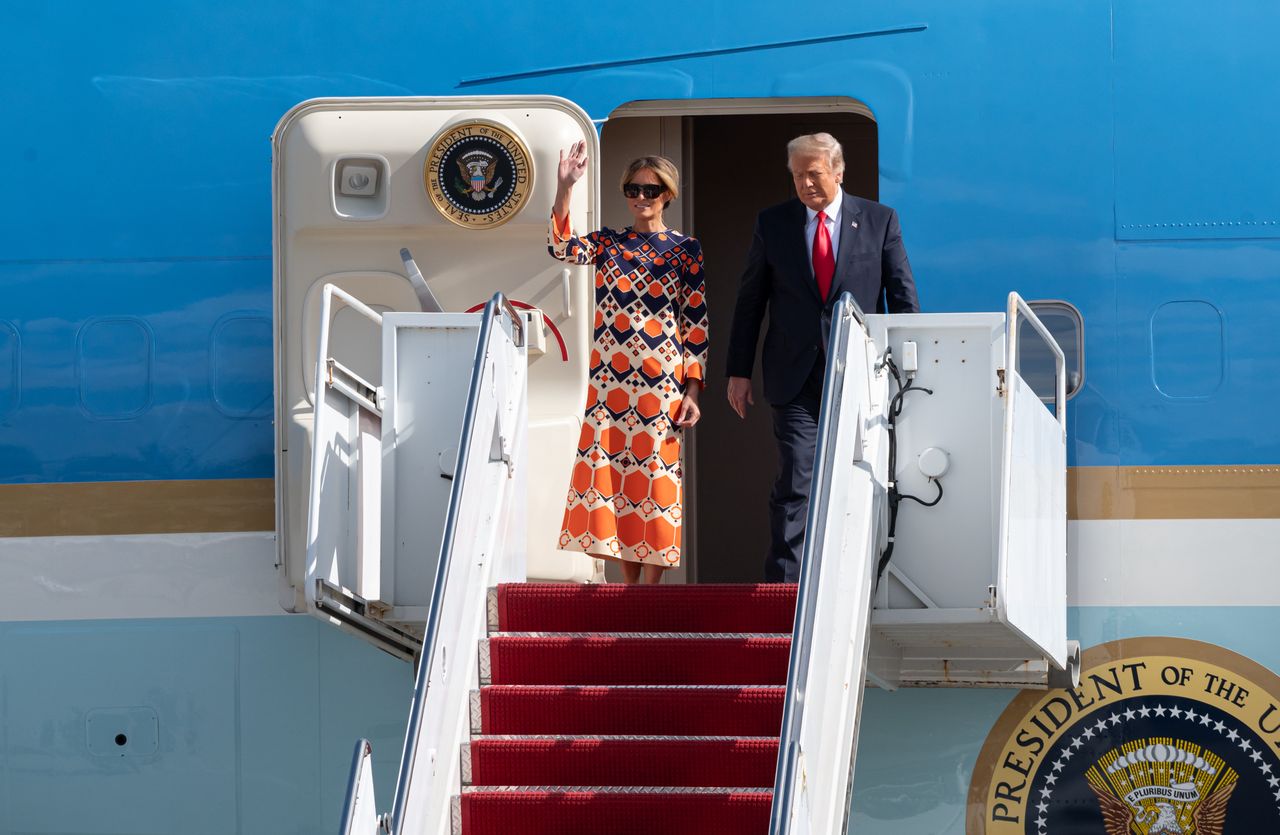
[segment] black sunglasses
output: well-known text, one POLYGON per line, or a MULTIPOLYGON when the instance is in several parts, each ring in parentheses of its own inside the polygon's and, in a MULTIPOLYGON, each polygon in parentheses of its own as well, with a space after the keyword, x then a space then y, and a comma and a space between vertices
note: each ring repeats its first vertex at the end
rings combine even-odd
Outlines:
POLYGON ((634 199, 642 195, 646 199, 655 199, 661 195, 666 191, 666 187, 661 184, 649 184, 627 183, 621 187, 625 197, 634 199))

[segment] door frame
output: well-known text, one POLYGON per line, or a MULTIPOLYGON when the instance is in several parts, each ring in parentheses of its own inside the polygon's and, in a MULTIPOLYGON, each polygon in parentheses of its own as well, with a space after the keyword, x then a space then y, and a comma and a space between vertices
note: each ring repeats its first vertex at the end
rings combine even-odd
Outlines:
MULTIPOLYGON (((694 220, 697 196, 694 188, 696 162, 693 145, 693 117, 754 115, 854 113, 877 123, 875 115, 866 103, 849 96, 816 96, 812 97, 780 97, 636 100, 617 106, 604 120, 597 120, 603 149, 603 125, 612 120, 632 118, 661 118, 680 117, 682 169, 681 174, 681 228, 688 234, 697 236, 694 220)), ((682 446, 682 467, 684 491, 684 560, 687 564, 686 583, 698 583, 698 543, 697 472, 696 464, 697 436, 694 432, 682 446)))

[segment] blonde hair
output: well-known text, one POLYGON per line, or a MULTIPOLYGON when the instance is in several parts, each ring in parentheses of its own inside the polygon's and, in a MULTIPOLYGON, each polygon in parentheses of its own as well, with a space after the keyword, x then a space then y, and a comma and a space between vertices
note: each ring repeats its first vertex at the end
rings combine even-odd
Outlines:
POLYGON ((662 156, 651 155, 637 158, 629 163, 623 173, 619 185, 620 189, 631 181, 632 177, 640 171, 646 169, 652 171, 665 188, 668 196, 664 203, 664 209, 669 206, 671 201, 679 197, 679 172, 675 165, 668 159, 662 156))
POLYGON ((788 169, 794 156, 815 156, 822 155, 826 156, 833 173, 840 176, 844 170, 844 162, 842 146, 831 134, 822 132, 796 137, 787 144, 787 155, 788 169))

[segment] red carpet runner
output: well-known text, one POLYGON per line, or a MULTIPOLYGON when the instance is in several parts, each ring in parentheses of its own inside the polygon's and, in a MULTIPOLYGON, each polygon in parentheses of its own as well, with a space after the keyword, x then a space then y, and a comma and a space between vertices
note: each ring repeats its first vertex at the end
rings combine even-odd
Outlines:
POLYGON ((519 584, 493 589, 490 599, 490 638, 481 648, 481 688, 472 695, 472 741, 462 753, 463 791, 453 807, 456 835, 655 835, 763 835, 767 833, 795 599, 794 585, 721 585, 644 587, 519 584))

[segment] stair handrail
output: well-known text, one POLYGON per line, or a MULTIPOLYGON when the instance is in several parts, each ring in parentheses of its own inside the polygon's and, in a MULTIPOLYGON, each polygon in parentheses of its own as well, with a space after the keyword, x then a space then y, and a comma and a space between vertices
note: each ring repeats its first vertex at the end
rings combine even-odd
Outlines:
MULTIPOLYGON (((1017 373, 1019 354, 1019 321, 1024 319, 1032 326, 1053 355, 1054 361, 1054 415, 1066 436, 1067 379, 1065 354, 1056 339, 1028 303, 1015 291, 1011 291, 1008 296, 1006 318, 1006 373, 1010 375, 1017 373)), ((1012 388, 1006 384, 1006 389, 1012 388)))
POLYGON ((372 772, 372 747, 368 740, 362 738, 357 741, 353 755, 340 829, 341 835, 354 835, 354 833, 372 833, 378 830, 380 822, 376 811, 372 772))
MULTIPOLYGON (((855 579, 850 572, 867 574, 857 579, 866 622, 847 624, 849 646, 860 642, 861 655, 852 668, 856 681, 848 682, 839 705, 824 704, 824 717, 834 711, 846 724, 860 710, 875 558, 867 555, 858 566, 825 565, 824 544, 832 513, 848 513, 846 508, 832 508, 832 477, 860 469, 871 474, 872 483, 862 521, 871 529, 861 532, 868 553, 879 539, 877 521, 882 513, 883 472, 877 443, 864 443, 864 435, 874 423, 874 409, 883 407, 883 391, 876 387, 867 348, 869 341, 864 316, 851 294, 844 293, 833 309, 818 427, 817 442, 790 657, 769 835, 815 832, 803 807, 809 802, 803 736, 806 707, 810 701, 809 679, 817 632, 820 598, 838 582, 842 589, 855 579), (862 390, 845 392, 846 385, 865 382, 862 390), (864 365, 855 378, 847 379, 856 362, 864 365), (870 453, 871 461, 863 460, 863 449, 870 453), (840 444, 842 431, 850 432, 840 444)), ((850 779, 856 745, 855 734, 847 761, 833 764, 842 770, 839 780, 850 779)), ((847 807, 848 786, 841 786, 829 802, 845 801, 847 807)), ((847 821, 847 809, 825 811, 825 817, 847 821)), ((851 674, 847 663, 843 668, 824 670, 823 675, 851 674)), ((830 728, 829 734, 841 733, 843 728, 830 728)))
POLYGON ((413 636, 384 621, 364 614, 365 599, 380 599, 381 572, 377 548, 369 545, 378 538, 381 525, 380 456, 371 450, 381 438, 382 387, 346 365, 332 344, 334 319, 341 304, 368 322, 380 335, 372 344, 379 345, 384 316, 336 284, 328 283, 323 287, 313 399, 311 470, 308 499, 303 591, 308 607, 356 628, 364 637, 391 654, 410 661, 416 648, 413 636), (357 566, 343 582, 334 582, 346 533, 343 523, 365 532, 351 552, 357 566), (333 486, 346 483, 348 476, 336 474, 340 465, 352 467, 359 482, 358 499, 333 486), (351 416, 332 405, 330 392, 344 399, 359 410, 359 429, 351 430, 351 416), (334 449, 352 444, 350 459, 338 455, 334 449))
MULTIPOLYGON (((418 738, 422 727, 427 694, 442 661, 436 653, 449 578, 453 572, 459 519, 462 514, 462 500, 467 484, 467 458, 476 440, 478 406, 487 380, 485 370, 497 321, 500 316, 509 318, 515 345, 525 345, 523 318, 500 291, 485 305, 471 376, 458 453, 432 595, 416 677, 414 692, 388 832, 401 833, 417 752, 418 738)), ((487 595, 487 586, 478 589, 478 595, 487 595)))
POLYGON ((995 608, 1000 618, 1043 652, 1049 664, 1049 685, 1073 687, 1078 683, 1078 645, 1067 640, 1066 616, 1067 580, 1067 374, 1065 354, 1046 325, 1018 292, 1010 292, 1007 300, 1004 367, 1000 387, 1004 402, 1001 448, 995 608), (1054 365, 1053 413, 1022 377, 1019 370, 1020 324, 1029 324, 1052 354, 1054 365), (1054 606, 1026 606, 1023 591, 1032 588, 1041 590, 1054 606))

